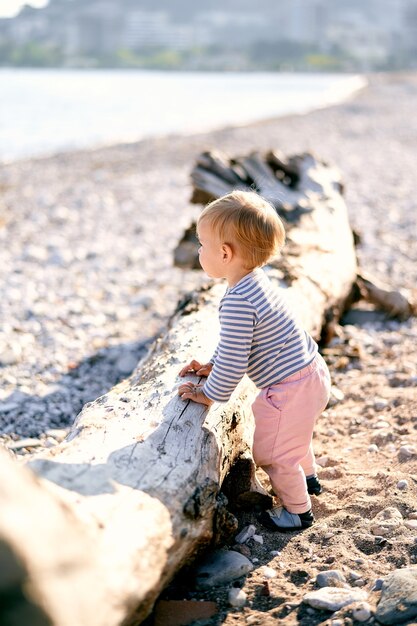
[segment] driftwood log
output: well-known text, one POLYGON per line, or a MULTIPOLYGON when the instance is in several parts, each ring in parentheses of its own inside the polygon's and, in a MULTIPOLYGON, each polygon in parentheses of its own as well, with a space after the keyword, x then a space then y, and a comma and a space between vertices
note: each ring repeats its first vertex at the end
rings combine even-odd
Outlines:
MULTIPOLYGON (((317 201, 321 202, 332 187, 331 194, 336 191, 343 195, 344 186, 336 169, 327 169, 327 184, 322 174, 326 164, 317 162, 310 154, 296 155, 288 158, 276 151, 270 151, 263 154, 256 152, 243 157, 229 158, 218 152, 205 152, 200 155, 192 172, 193 190, 191 201, 198 204, 205 204, 235 189, 255 190, 271 202, 286 224, 288 236, 284 259, 279 260, 271 265, 280 268, 285 272, 289 269, 304 277, 310 259, 311 245, 305 238, 307 232, 305 219, 299 224, 299 218, 306 212, 311 212, 317 201), (290 231, 294 224, 298 224, 295 237, 290 231), (295 262, 293 257, 298 257, 303 267, 295 262)), ((390 318, 405 320, 417 314, 417 300, 408 293, 390 289, 387 285, 380 284, 359 269, 348 301, 342 303, 345 308, 361 300, 367 301, 383 312, 390 318)), ((192 224, 185 232, 174 253, 174 262, 178 267, 200 269, 195 224, 192 224)), ((330 299, 321 338, 324 344, 332 333, 332 325, 340 318, 341 308, 330 299)), ((313 237, 314 245, 320 245, 322 253, 326 248, 325 235, 323 231, 319 238, 313 237)), ((313 216, 314 228, 321 226, 322 216, 315 212, 313 216)), ((354 244, 360 244, 360 237, 354 232, 354 244)), ((343 236, 343 232, 335 233, 336 239, 343 236)), ((313 266, 313 276, 317 276, 317 267, 313 266)), ((345 249, 342 243, 341 251, 343 255, 345 249)))
MULTIPOLYGON (((140 623, 149 613, 160 592, 180 568, 228 528, 234 530, 234 520, 225 512, 223 490, 229 498, 245 504, 257 488, 250 451, 254 425, 250 406, 257 390, 245 377, 227 404, 212 406, 208 411, 201 405, 181 401, 176 394, 180 366, 194 357, 210 358, 218 338, 217 305, 225 289, 223 284, 213 284, 180 305, 168 328, 130 378, 82 409, 64 443, 31 458, 25 467, 3 454, 0 458, 4 479, 0 485, 0 600, 0 623, 4 626, 18 625, 45 626, 114 626, 140 623)), ((342 313, 356 275, 356 258, 338 173, 309 155, 302 155, 274 170, 263 167, 255 157, 244 163, 265 184, 260 190, 280 206, 289 225, 286 261, 268 269, 271 279, 281 286, 306 329, 318 340, 325 320, 342 313)), ((236 176, 242 174, 242 163, 235 164, 236 176)), ((226 186, 218 186, 216 193, 227 191, 226 186)))

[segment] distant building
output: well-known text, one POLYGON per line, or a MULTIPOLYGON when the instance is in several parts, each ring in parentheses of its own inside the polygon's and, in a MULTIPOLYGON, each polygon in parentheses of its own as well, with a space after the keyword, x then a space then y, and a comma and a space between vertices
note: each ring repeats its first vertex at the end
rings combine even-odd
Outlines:
POLYGON ((404 19, 405 24, 404 31, 404 44, 408 53, 414 57, 414 67, 417 67, 417 0, 409 0, 406 7, 404 19))
POLYGON ((234 11, 221 10, 213 11, 202 11, 196 17, 194 23, 194 27, 204 34, 201 39, 201 45, 213 44, 225 47, 229 47, 244 46, 259 41, 272 41, 277 39, 277 34, 279 26, 274 16, 262 14, 255 11, 249 11, 238 13, 234 11))
POLYGON ((318 44, 323 39, 326 26, 326 2, 323 0, 285 0, 280 4, 282 16, 283 33, 285 33, 285 39, 301 44, 318 44))
POLYGON ((18 17, 9 20, 9 35, 14 44, 25 44, 31 41, 38 42, 43 40, 47 37, 48 31, 48 20, 41 9, 36 9, 26 5, 22 10, 18 17))
POLYGON ((0 21, 0 41, 18 46, 33 42, 59 49, 67 60, 79 57, 110 57, 119 49, 135 50, 157 48, 180 50, 211 47, 210 53, 220 65, 228 54, 235 66, 244 65, 248 47, 258 43, 265 44, 287 42, 326 53, 342 50, 356 65, 365 69, 380 66, 393 59, 400 65, 417 59, 417 0, 262 0, 258 0, 258 5, 242 0, 228 0, 213 2, 199 4, 192 0, 171 1, 165 0, 51 0, 43 10, 25 6, 17 17, 0 21))
POLYGON ((123 32, 121 36, 120 45, 129 49, 137 49, 153 47, 164 47, 179 50, 192 47, 199 42, 198 33, 191 25, 174 23, 171 20, 167 12, 159 11, 149 11, 133 10, 125 16, 123 32))

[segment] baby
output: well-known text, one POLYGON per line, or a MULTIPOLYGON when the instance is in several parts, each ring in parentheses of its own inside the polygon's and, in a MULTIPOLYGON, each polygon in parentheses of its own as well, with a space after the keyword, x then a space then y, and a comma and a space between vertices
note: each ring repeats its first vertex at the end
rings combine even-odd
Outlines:
POLYGON ((194 360, 181 369, 180 377, 192 372, 208 378, 202 385, 186 382, 179 387, 179 397, 209 406, 214 402, 226 402, 246 372, 260 391, 252 406, 255 422, 253 449, 254 460, 269 476, 272 488, 283 504, 261 514, 260 521, 270 529, 281 531, 304 529, 314 523, 309 493, 317 495, 321 492, 312 445, 314 423, 327 404, 330 390, 330 375, 316 343, 297 321, 287 305, 282 293, 272 285, 261 267, 280 252, 285 240, 284 226, 274 208, 255 192, 235 191, 207 205, 200 216, 196 227, 200 243, 199 256, 202 268, 211 278, 226 278, 228 286, 219 306, 220 339, 210 363, 203 364, 194 360))

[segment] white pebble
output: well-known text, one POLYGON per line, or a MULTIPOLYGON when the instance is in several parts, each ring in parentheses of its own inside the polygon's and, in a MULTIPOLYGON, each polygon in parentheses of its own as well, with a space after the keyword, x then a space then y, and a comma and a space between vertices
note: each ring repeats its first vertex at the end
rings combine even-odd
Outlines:
POLYGON ((267 578, 271 579, 276 577, 277 576, 277 572, 272 568, 267 566, 264 566, 262 569, 262 574, 267 578))
POLYGON ((328 456, 324 456, 316 459, 317 464, 321 467, 326 467, 329 461, 329 457, 328 456))
POLYGON ((354 602, 364 601, 368 598, 368 594, 364 591, 344 588, 330 587, 326 587, 309 592, 303 597, 303 602, 306 603, 315 608, 334 612, 354 602))
POLYGON ((332 386, 331 389, 331 393, 334 398, 338 401, 340 401, 344 400, 345 396, 345 395, 341 390, 334 386, 332 386))
POLYGON ((360 622, 364 622, 369 620, 372 614, 371 606, 366 602, 362 602, 355 606, 352 611, 352 615, 354 619, 360 622))
POLYGON ((229 592, 228 597, 228 601, 231 606, 240 608, 245 606, 247 601, 247 595, 242 589, 236 588, 232 588, 229 592))
POLYGON ((417 519, 409 519, 404 522, 404 526, 410 529, 411 530, 417 530, 417 519))
POLYGON ((378 420, 376 423, 372 424, 372 428, 375 429, 385 429, 390 427, 390 423, 385 420, 378 420))
POLYGON ((263 545, 264 541, 263 536, 261 535, 254 534, 252 537, 253 540, 258 543, 262 545, 263 545))
POLYGON ((274 550, 270 551, 270 554, 273 556, 278 556, 282 553, 281 552, 277 550, 274 550))
POLYGON ((373 453, 377 453, 379 451, 379 447, 375 444, 370 444, 368 448, 368 452, 373 453))
POLYGON ((241 532, 236 535, 235 539, 236 543, 240 544, 244 543, 253 536, 256 532, 256 528, 254 525, 250 525, 244 528, 243 528, 241 532))

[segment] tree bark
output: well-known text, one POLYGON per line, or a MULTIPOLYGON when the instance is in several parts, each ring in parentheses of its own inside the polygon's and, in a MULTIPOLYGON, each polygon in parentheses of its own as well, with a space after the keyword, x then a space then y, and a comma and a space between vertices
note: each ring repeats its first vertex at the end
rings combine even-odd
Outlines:
MULTIPOLYGON (((148 615, 158 595, 178 570, 216 537, 216 526, 234 522, 225 513, 220 488, 225 485, 228 495, 247 503, 249 490, 256 488, 250 451, 253 432, 253 419, 250 408, 257 390, 245 377, 228 403, 209 408, 177 398, 178 369, 193 358, 209 359, 215 348, 218 335, 217 307, 225 286, 213 284, 180 304, 167 330, 131 377, 83 409, 63 444, 34 456, 24 468, 3 455, 0 459, 5 479, 0 486, 0 572, 6 563, 10 576, 0 575, 0 595, 15 599, 0 611, 1 626, 21 624, 64 626, 106 626, 138 624, 148 615), (228 478, 240 462, 242 483, 228 478), (19 619, 29 611, 32 619, 19 619)), ((324 321, 332 315, 340 316, 356 276, 356 262, 353 241, 337 175, 310 156, 301 158, 301 165, 287 164, 287 176, 300 181, 291 190, 292 205, 283 211, 298 211, 298 221, 289 227, 287 258, 268 270, 271 280, 283 288, 290 303, 307 330, 318 340, 324 321)), ((256 159, 245 164, 260 176, 267 175, 256 159)), ((272 185, 269 177, 264 188, 272 185)))

